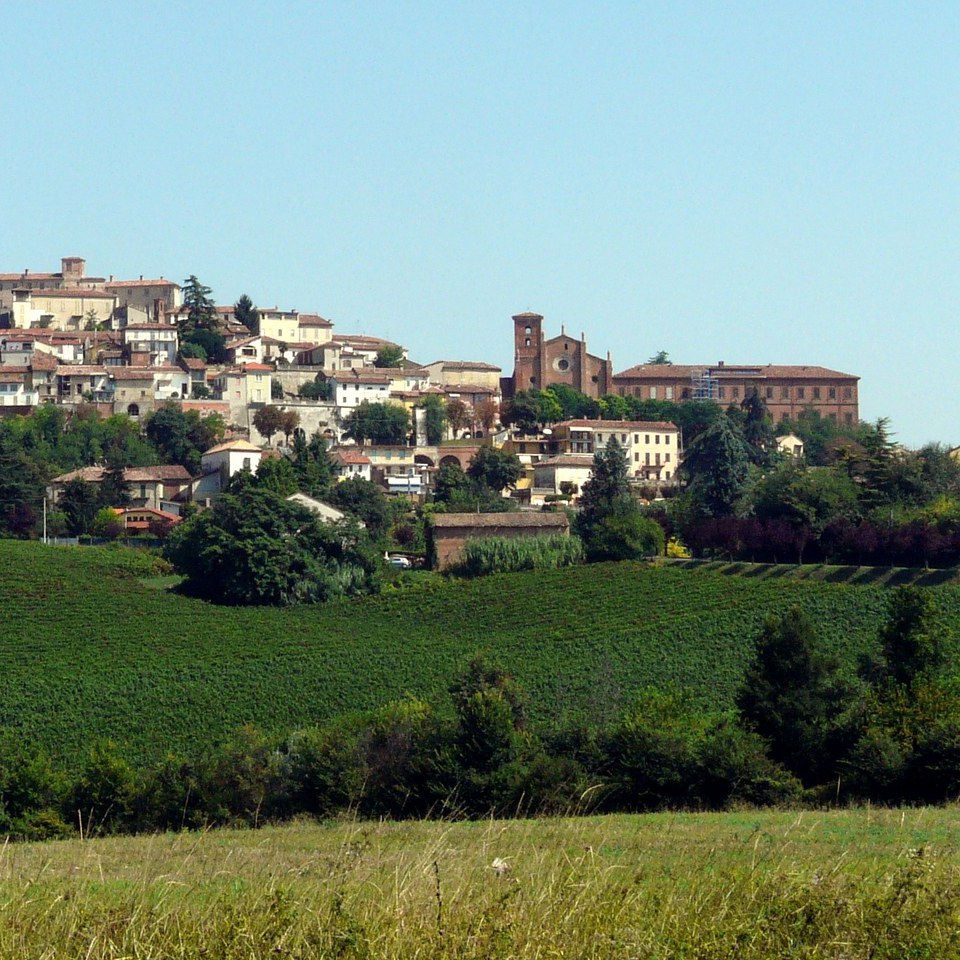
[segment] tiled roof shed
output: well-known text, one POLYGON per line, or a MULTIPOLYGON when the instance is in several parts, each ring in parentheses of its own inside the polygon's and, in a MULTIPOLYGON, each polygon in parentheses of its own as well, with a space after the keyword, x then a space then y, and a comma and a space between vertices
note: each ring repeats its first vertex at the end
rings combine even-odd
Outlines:
POLYGON ((444 570, 456 563, 467 540, 483 538, 505 538, 559 535, 569 535, 569 520, 564 513, 534 513, 504 512, 490 513, 434 514, 429 530, 429 550, 435 569, 444 570))

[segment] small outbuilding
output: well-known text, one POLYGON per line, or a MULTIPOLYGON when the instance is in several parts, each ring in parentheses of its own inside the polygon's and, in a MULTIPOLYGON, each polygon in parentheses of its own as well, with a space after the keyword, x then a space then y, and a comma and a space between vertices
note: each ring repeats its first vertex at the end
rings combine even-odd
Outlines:
POLYGON ((434 569, 445 570, 459 560, 463 546, 468 540, 483 538, 505 538, 562 535, 569 535, 569 520, 565 513, 502 512, 498 513, 480 513, 434 514, 428 530, 428 549, 434 569))

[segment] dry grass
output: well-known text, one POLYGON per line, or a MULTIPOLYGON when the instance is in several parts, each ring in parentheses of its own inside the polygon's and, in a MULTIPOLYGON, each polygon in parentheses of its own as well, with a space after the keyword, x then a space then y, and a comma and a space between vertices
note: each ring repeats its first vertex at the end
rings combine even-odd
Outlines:
POLYGON ((772 957, 891 958, 949 958, 960 955, 960 875, 955 838, 958 810, 933 810, 663 815, 508 822, 298 825, 245 832, 216 832, 3 847, 0 857, 0 957, 5 958, 374 958, 768 958, 772 957))

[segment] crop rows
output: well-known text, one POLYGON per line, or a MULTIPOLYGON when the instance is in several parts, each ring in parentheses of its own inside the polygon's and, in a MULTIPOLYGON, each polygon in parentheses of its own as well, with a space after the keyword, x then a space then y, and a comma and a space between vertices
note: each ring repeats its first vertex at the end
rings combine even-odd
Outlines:
MULTIPOLYGON (((150 559, 127 552, 89 548, 55 548, 3 540, 0 558, 8 572, 0 605, 0 725, 71 763, 97 738, 114 738, 133 761, 151 760, 168 751, 193 751, 248 722, 276 734, 410 694, 441 702, 449 681, 474 653, 485 653, 514 673, 527 693, 534 722, 616 715, 644 686, 674 683, 687 688, 705 707, 728 708, 765 614, 798 603, 812 614, 829 651, 849 670, 874 641, 888 595, 883 589, 784 579, 728 577, 713 572, 616 564, 484 578, 468 582, 424 580, 380 597, 286 610, 222 608, 177 596, 137 579, 152 574, 150 559)), ((956 621, 960 610, 960 588, 945 585, 933 591, 945 619, 956 621)))

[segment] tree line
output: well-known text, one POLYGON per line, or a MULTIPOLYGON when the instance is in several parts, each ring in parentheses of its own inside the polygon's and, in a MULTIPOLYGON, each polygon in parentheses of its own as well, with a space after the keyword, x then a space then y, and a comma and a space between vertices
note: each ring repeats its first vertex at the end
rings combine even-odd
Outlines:
POLYGON ((275 737, 248 727, 192 756, 172 755, 151 766, 132 765, 112 743, 96 743, 67 770, 9 736, 0 741, 0 832, 16 837, 190 829, 227 824, 257 825, 303 815, 326 817, 348 812, 363 817, 468 817, 681 809, 721 809, 745 805, 827 805, 865 802, 936 803, 952 799, 960 788, 960 686, 943 672, 945 634, 929 592, 905 587, 891 593, 888 612, 872 654, 863 658, 855 675, 841 674, 824 650, 811 620, 797 608, 770 618, 760 632, 733 710, 708 713, 677 689, 646 691, 620 716, 603 719, 601 710, 538 727, 529 721, 523 689, 511 676, 483 657, 474 657, 450 682, 444 697, 405 699, 275 737))

